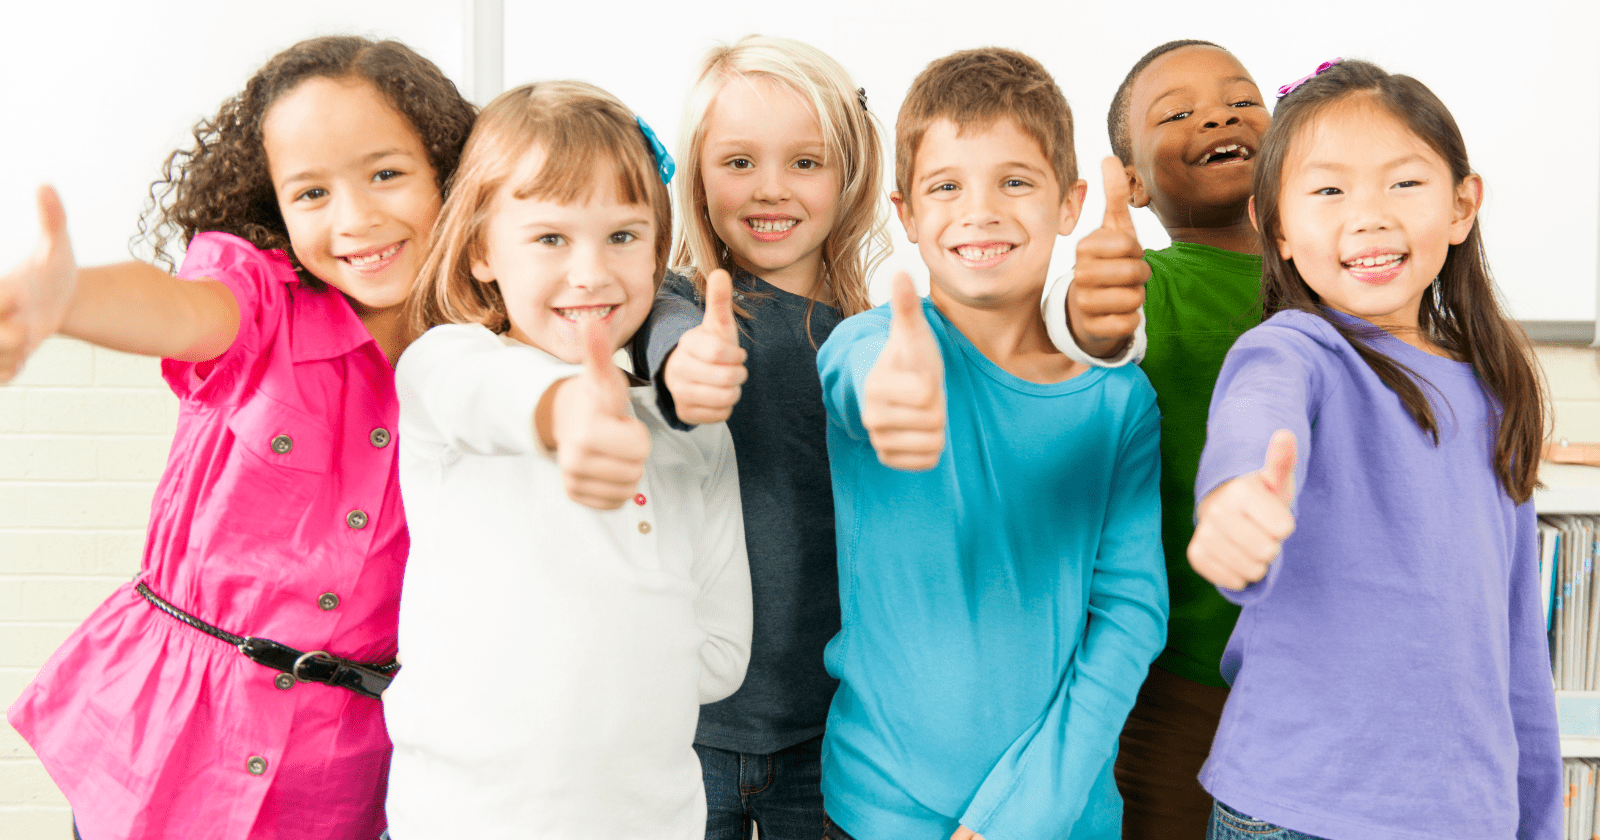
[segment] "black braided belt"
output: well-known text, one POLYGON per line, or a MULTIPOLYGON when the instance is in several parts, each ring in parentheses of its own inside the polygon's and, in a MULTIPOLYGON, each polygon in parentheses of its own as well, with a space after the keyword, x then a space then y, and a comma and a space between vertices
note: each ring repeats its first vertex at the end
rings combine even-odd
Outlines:
MULTIPOLYGON (((401 665, 395 659, 383 664, 358 663, 320 651, 303 652, 269 639, 239 636, 209 624, 177 607, 154 593, 144 582, 136 584, 136 591, 158 610, 191 627, 234 646, 244 655, 253 661, 288 675, 299 681, 316 682, 347 689, 359 695, 378 699, 401 665)), ((293 684, 286 682, 283 688, 293 684)))

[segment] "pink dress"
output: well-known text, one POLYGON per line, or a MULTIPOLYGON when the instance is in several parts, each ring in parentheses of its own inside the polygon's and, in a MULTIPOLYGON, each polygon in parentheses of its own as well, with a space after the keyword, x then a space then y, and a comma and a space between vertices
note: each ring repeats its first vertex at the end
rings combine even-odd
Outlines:
MULTIPOLYGON (((164 360, 163 374, 182 405, 167 469, 155 494, 140 580, 171 603, 224 630, 366 662, 384 662, 395 655, 398 598, 408 543, 396 472, 397 403, 391 366, 341 294, 302 286, 282 251, 261 251, 231 234, 202 233, 191 242, 180 276, 218 280, 233 290, 242 319, 235 343, 214 361, 196 364, 164 360)), ((30 743, 71 805, 81 833, 88 840, 280 838, 375 840, 384 828, 383 807, 390 748, 379 701, 319 683, 293 683, 224 643, 153 609, 128 583, 119 588, 58 649, 8 712, 10 722, 30 743)))

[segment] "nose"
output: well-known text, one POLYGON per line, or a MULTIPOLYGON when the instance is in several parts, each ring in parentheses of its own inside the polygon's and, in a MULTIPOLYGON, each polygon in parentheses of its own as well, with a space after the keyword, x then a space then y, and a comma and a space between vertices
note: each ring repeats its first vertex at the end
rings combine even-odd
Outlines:
POLYGON ((993 189, 974 187, 964 190, 960 200, 961 218, 964 224, 982 226, 997 222, 999 218, 997 210, 997 197, 993 189))
POLYGON ((1224 111, 1214 111, 1208 115, 1203 125, 1208 128, 1218 128, 1224 126, 1238 125, 1241 121, 1239 115, 1231 108, 1224 111))
POLYGON ((337 191, 334 196, 333 218, 336 232, 345 235, 361 235, 382 223, 383 215, 375 199, 363 190, 347 188, 337 191))
POLYGON ((612 276, 604 247, 591 243, 584 243, 573 246, 567 269, 567 282, 571 287, 593 292, 609 284, 612 276))
POLYGON ((777 203, 788 197, 788 187, 784 167, 768 165, 761 168, 756 176, 755 190, 753 196, 756 200, 769 203, 777 203))
POLYGON ((1347 218, 1347 228, 1354 233, 1369 233, 1389 230, 1395 223, 1388 200, 1387 190, 1369 188, 1353 190, 1347 203, 1349 214, 1347 218))

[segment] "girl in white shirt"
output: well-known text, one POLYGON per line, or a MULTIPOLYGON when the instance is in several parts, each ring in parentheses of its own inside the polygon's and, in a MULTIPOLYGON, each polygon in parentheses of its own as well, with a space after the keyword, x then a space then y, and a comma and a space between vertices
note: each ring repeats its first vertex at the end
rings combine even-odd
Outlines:
POLYGON ((667 265, 671 160, 642 121, 606 92, 576 81, 524 85, 497 98, 480 115, 436 228, 436 241, 410 306, 417 329, 427 329, 398 362, 400 477, 413 541, 399 612, 402 671, 385 694, 386 721, 395 745, 387 807, 392 838, 702 838, 705 808, 699 763, 692 747, 699 705, 731 695, 743 679, 751 633, 749 578, 731 437, 722 423, 673 432, 661 418, 650 386, 631 387, 610 358, 642 324, 667 265))

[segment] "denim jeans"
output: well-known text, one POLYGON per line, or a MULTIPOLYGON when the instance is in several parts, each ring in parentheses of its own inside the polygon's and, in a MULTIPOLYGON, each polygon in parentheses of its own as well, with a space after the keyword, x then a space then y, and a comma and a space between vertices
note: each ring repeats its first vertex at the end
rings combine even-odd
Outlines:
POLYGON ((1207 832, 1207 840, 1324 840, 1316 836, 1285 828, 1247 816, 1217 801, 1214 806, 1210 825, 1207 832))
POLYGON ((708 809, 706 840, 750 840, 752 825, 758 827, 761 840, 817 840, 823 829, 823 814, 820 781, 821 735, 805 742, 771 754, 753 754, 734 752, 696 744, 694 748, 700 757, 708 809))
POLYGON ((854 837, 846 832, 824 814, 824 825, 823 840, 855 840, 854 837))

